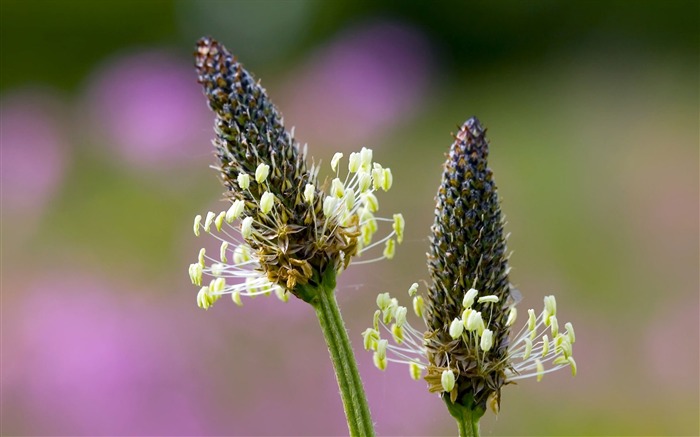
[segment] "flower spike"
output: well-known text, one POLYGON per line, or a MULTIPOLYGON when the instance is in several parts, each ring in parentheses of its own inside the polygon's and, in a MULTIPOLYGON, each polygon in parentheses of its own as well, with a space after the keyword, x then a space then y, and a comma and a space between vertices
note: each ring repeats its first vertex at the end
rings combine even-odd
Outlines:
MULTIPOLYGON (((427 330, 416 329, 407 321, 403 322, 401 342, 388 343, 385 350, 389 361, 408 364, 412 378, 420 369, 431 392, 440 393, 452 414, 459 420, 467 415, 476 421, 489 408, 497 412, 500 406, 500 390, 505 385, 529 376, 541 381, 546 373, 569 366, 574 376, 577 370, 572 354, 575 335, 572 323, 566 323, 564 332, 560 331, 555 297, 544 297, 544 309, 538 314, 530 308, 525 324, 514 337, 510 335, 510 328, 516 322, 518 293, 514 293, 508 277, 508 253, 497 191, 491 169, 487 166, 488 146, 484 129, 476 118, 471 118, 461 127, 450 150, 438 192, 428 264, 432 282, 425 297, 419 294, 415 283, 409 290, 415 314, 426 322, 427 330)), ((385 317, 375 323, 374 333, 391 338, 393 315, 386 310, 400 305, 385 292, 377 301, 385 317)))

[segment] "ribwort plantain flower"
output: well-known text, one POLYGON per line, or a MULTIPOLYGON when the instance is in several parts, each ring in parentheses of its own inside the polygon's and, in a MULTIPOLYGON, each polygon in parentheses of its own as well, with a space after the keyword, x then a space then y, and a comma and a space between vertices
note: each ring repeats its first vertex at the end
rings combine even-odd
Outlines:
POLYGON ((221 44, 210 38, 202 38, 197 44, 195 63, 199 80, 215 118, 216 137, 213 141, 219 163, 215 168, 222 179, 230 205, 226 210, 195 216, 194 232, 198 237, 203 231, 221 242, 219 253, 211 255, 201 248, 197 262, 190 265, 189 272, 192 283, 200 287, 196 303, 205 310, 223 295, 229 294, 236 304, 242 305, 241 296, 276 295, 285 302, 291 294, 306 301, 314 300, 319 285, 326 280, 334 282, 337 273, 348 267, 351 259, 380 246, 385 247, 382 254, 364 262, 393 257, 396 243, 402 242, 404 222, 400 213, 391 219, 374 216, 379 206, 375 192, 390 190, 393 180, 391 170, 373 161, 372 150, 367 148, 350 154, 347 166, 341 164, 343 153, 336 153, 330 163, 335 177, 329 182, 319 185, 318 167, 307 163, 305 146, 301 150, 293 135, 285 129, 281 114, 269 99, 264 88, 221 44), (393 229, 381 240, 372 242, 382 222, 390 222, 393 229))
POLYGON ((500 391, 503 386, 523 378, 534 377, 539 381, 547 373, 569 365, 574 376, 577 370, 572 349, 575 339, 573 326, 568 322, 560 329, 554 295, 545 297, 543 311, 538 314, 529 309, 527 323, 513 337, 509 333, 516 320, 519 294, 510 283, 504 223, 492 171, 487 165, 488 145, 484 130, 476 118, 470 118, 459 130, 448 155, 438 193, 428 261, 429 271, 432 281, 425 297, 418 293, 418 283, 409 288, 415 314, 425 322, 427 330, 421 331, 411 326, 406 319, 407 309, 387 293, 378 295, 373 326, 363 332, 365 349, 374 351, 374 363, 383 371, 389 362, 407 363, 412 378, 419 379, 422 374, 431 392, 440 393, 452 414, 460 422, 460 434, 478 433, 478 420, 489 406, 497 413, 500 405, 500 391))

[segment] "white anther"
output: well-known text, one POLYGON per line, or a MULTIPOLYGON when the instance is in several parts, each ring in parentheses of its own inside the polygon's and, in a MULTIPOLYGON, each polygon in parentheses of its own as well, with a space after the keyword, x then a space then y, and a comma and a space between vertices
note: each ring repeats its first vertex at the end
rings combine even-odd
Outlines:
POLYGON ((200 234, 200 229, 202 218, 202 216, 200 215, 196 215, 194 220, 193 229, 195 236, 199 236, 200 234))
POLYGON ((342 198, 344 194, 344 185, 340 180, 339 178, 335 178, 332 180, 330 194, 338 198, 342 198))
POLYGON ((508 316, 506 323, 506 326, 512 326, 515 322, 517 318, 517 308, 515 307, 511 307, 508 316))
POLYGON ((212 224, 215 217, 216 216, 214 212, 209 211, 206 216, 204 227, 205 232, 209 233, 210 231, 211 224, 212 224))
POLYGON ((462 334, 464 329, 464 326, 462 322, 459 318, 455 318, 451 323, 449 328, 449 332, 450 336, 454 339, 460 338, 462 334))
POLYGON ((271 192, 265 191, 260 199, 260 209, 263 214, 268 214, 272 209, 274 205, 275 197, 271 192))
POLYGON ((307 203, 312 204, 314 200, 315 196, 315 189, 314 185, 310 184, 306 184, 303 196, 304 196, 304 199, 307 203))
POLYGON ((492 348, 493 344, 493 333, 490 329, 485 329, 482 334, 481 337, 480 346, 482 350, 486 352, 490 350, 492 348))
POLYGON ((246 190, 249 188, 250 182, 250 177, 248 174, 244 173, 240 173, 237 178, 237 181, 239 186, 242 190, 246 190))
POLYGON ((333 171, 336 171, 340 160, 343 156, 343 153, 340 152, 336 152, 331 160, 331 167, 333 171))
POLYGON ((352 152, 349 157, 348 169, 350 173, 354 173, 358 171, 361 165, 361 158, 360 153, 354 152, 352 152))
POLYGON ((443 370, 441 377, 441 382, 444 392, 451 392, 455 385, 455 376, 452 370, 443 370))
POLYGON ((470 308, 473 304, 475 299, 478 294, 477 290, 473 288, 470 288, 465 294, 463 299, 462 306, 465 308, 470 308))
POLYGON ((338 198, 337 198, 333 196, 326 196, 323 203, 323 211, 325 216, 327 217, 331 217, 335 214, 335 210, 336 210, 338 202, 338 198))
POLYGON ((229 244, 227 241, 223 241, 220 247, 220 258, 221 262, 226 263, 227 259, 226 254, 228 250, 229 244))
POLYGON ((405 221, 401 213, 393 215, 393 223, 392 227, 396 233, 398 244, 402 243, 404 235, 405 221))
POLYGON ((239 199, 234 201, 226 213, 225 219, 228 223, 232 223, 232 222, 240 217, 245 207, 245 202, 239 199))
POLYGON ((253 217, 248 217, 244 218, 241 225, 241 233, 244 239, 249 239, 252 235, 253 230, 252 229, 253 217))
POLYGON ((217 216, 214 221, 215 226, 218 232, 219 231, 220 232, 226 213, 225 211, 221 211, 217 216))
POLYGON ((498 296, 494 295, 489 295, 480 297, 479 296, 478 303, 497 303, 499 300, 498 296))
POLYGON ((267 178, 269 173, 270 167, 269 165, 262 163, 261 162, 256 169, 255 176, 256 181, 260 184, 264 182, 267 178))

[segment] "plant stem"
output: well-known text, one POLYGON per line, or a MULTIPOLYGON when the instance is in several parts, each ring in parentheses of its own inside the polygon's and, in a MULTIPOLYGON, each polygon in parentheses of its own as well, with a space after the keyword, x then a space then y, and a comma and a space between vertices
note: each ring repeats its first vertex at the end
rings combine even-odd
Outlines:
POLYGON ((373 425, 364 390, 350 342, 334 295, 335 283, 335 274, 333 270, 332 275, 326 274, 315 298, 309 302, 314 307, 326 341, 334 368, 351 436, 374 436, 373 425))
POLYGON ((443 398, 450 413, 457 422, 460 437, 479 437, 479 421, 484 412, 482 409, 475 407, 471 401, 471 399, 466 402, 467 406, 463 405, 460 403, 452 403, 448 396, 443 398))

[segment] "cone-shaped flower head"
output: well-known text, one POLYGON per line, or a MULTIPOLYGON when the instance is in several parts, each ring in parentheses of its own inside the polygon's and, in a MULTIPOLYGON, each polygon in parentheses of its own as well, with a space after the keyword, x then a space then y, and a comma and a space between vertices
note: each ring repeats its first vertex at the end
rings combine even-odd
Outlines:
POLYGON ((423 372, 430 391, 442 393, 450 406, 456 404, 483 413, 487 406, 497 411, 502 385, 523 378, 535 375, 539 381, 544 373, 568 366, 577 372, 571 349, 575 338, 572 324, 566 323, 566 332, 561 332, 556 317, 556 303, 553 296, 546 296, 543 313, 536 317, 534 310, 528 310, 528 322, 511 341, 510 328, 516 320, 517 291, 511 287, 508 277, 508 255, 498 196, 491 169, 487 166, 488 146, 484 129, 476 118, 470 118, 459 130, 449 152, 438 193, 428 261, 429 272, 432 280, 425 298, 418 293, 416 283, 409 288, 415 314, 426 322, 427 331, 423 332, 412 327, 405 319, 405 309, 385 292, 377 301, 379 309, 375 314, 373 327, 363 332, 366 348, 376 352, 383 330, 391 334, 396 345, 388 344, 376 361, 384 367, 391 361, 407 363, 412 377, 417 380, 423 372), (399 325, 397 314, 404 314, 399 325), (545 371, 545 364, 552 366, 545 371))
MULTIPOLYGON (((217 214, 210 211, 203 220, 200 215, 195 219, 194 230, 197 236, 202 228, 222 242, 219 259, 200 253, 199 262, 190 266, 190 275, 193 283, 202 287, 198 299, 198 304, 206 309, 223 294, 231 294, 234 302, 240 303, 240 295, 270 294, 272 290, 284 299, 289 292, 305 300, 311 299, 308 288, 347 267, 352 257, 372 247, 372 238, 378 227, 378 222, 391 220, 373 216, 379 206, 374 190, 389 190, 392 180, 391 171, 372 161, 372 150, 364 148, 361 152, 351 154, 349 171, 341 178, 339 166, 342 154, 337 154, 330 163, 335 176, 328 193, 323 192, 318 182, 318 168, 307 164, 305 153, 284 126, 282 116, 269 99, 265 90, 222 45, 210 38, 204 38, 197 42, 195 61, 199 82, 202 86, 210 108, 215 114, 215 138, 213 142, 219 162, 216 166, 232 203, 228 209, 217 214), (202 286, 202 276, 211 276, 210 286, 202 286)), ((403 220, 393 219, 401 227, 376 244, 387 244, 382 257, 392 258, 396 238, 402 238, 403 220)))
MULTIPOLYGON (((508 256, 498 196, 491 169, 487 166, 488 146, 484 129, 476 118, 471 118, 459 130, 452 145, 445 165, 438 193, 428 263, 432 282, 426 302, 426 322, 432 334, 426 341, 428 359, 432 366, 429 370, 429 378, 444 368, 459 369, 460 374, 454 389, 456 398, 461 399, 464 394, 471 394, 477 404, 484 405, 491 394, 498 392, 505 381, 504 364, 507 351, 509 330, 507 326, 508 307, 512 304, 508 276, 508 256), (491 337, 489 350, 480 350, 477 344, 466 344, 459 339, 455 340, 443 328, 462 315, 464 295, 471 289, 477 290, 481 296, 494 296, 493 301, 476 300, 471 306, 474 314, 481 313, 483 322, 487 322, 491 337)), ((475 331, 483 338, 483 328, 479 326, 475 331)))

